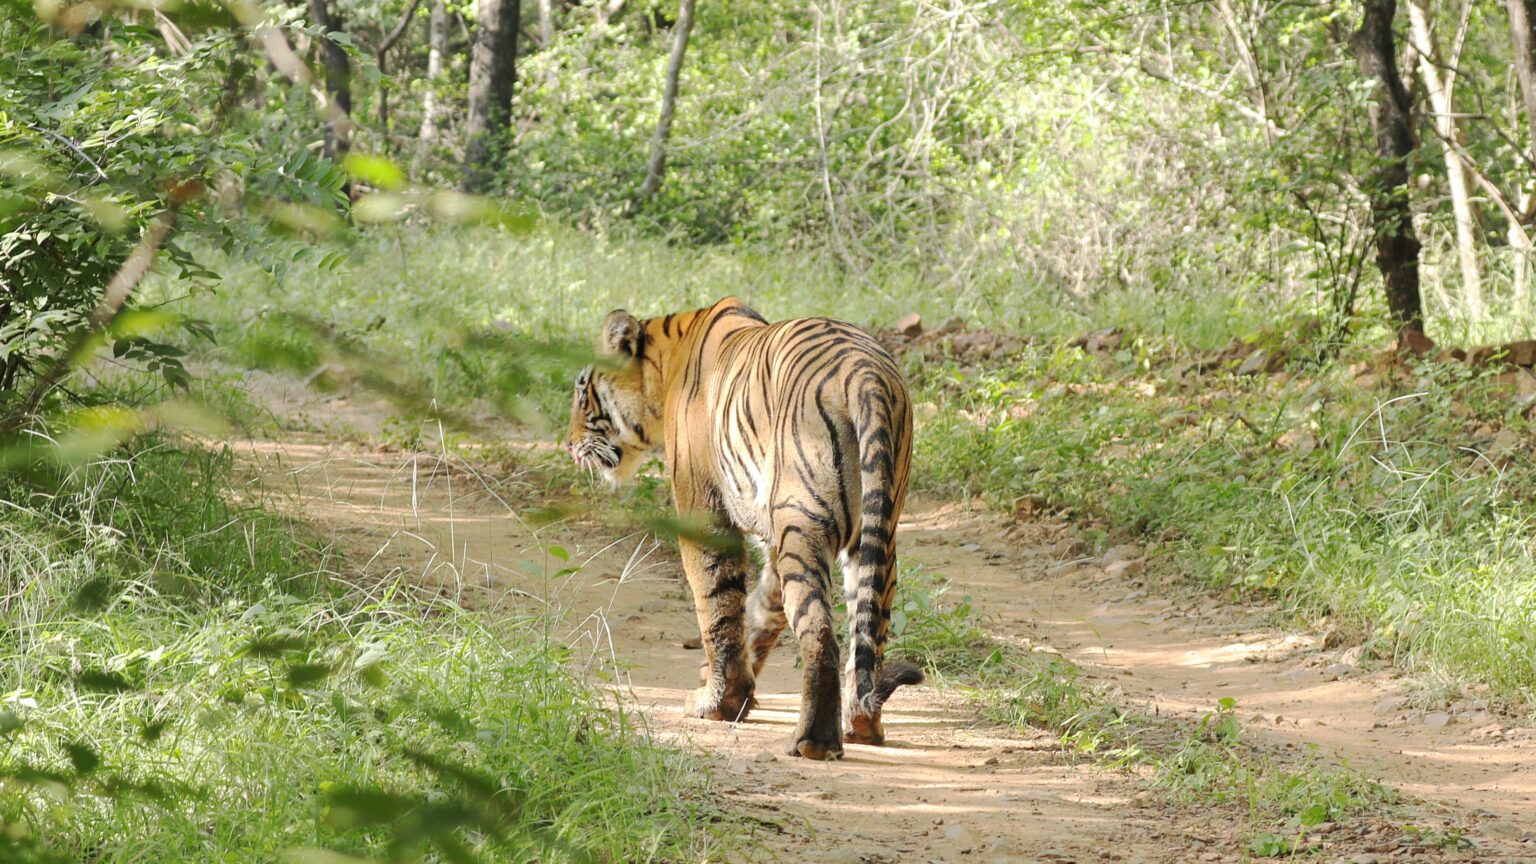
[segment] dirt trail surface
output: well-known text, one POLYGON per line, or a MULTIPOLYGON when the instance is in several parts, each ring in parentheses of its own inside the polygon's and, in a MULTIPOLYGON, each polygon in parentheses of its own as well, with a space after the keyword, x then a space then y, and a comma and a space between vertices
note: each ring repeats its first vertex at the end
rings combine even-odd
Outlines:
MULTIPOLYGON (((361 442, 381 427, 379 412, 345 399, 324 400, 294 386, 267 381, 253 389, 291 432, 234 445, 253 481, 280 494, 351 553, 352 577, 365 585, 406 580, 486 610, 549 608, 596 678, 608 681, 644 712, 658 737, 687 746, 715 763, 723 796, 751 815, 756 838, 777 860, 823 862, 1246 862, 1247 830, 1228 814, 1160 803, 1136 776, 1067 759, 1050 733, 1031 734, 983 724, 959 695, 925 686, 902 689, 887 707, 887 747, 849 745, 842 761, 818 764, 781 755, 799 704, 793 646, 782 644, 759 683, 760 707, 742 724, 713 723, 684 716, 685 697, 698 682, 697 624, 675 554, 638 534, 574 519, 534 529, 516 513, 543 500, 545 495, 515 470, 477 467, 456 457, 383 451, 361 442), (569 565, 546 551, 556 544, 571 555, 569 565)), ((1372 817, 1316 840, 1321 850, 1307 859, 1326 862, 1461 861, 1536 862, 1536 732, 1511 725, 1471 702, 1423 712, 1397 693, 1387 672, 1363 670, 1313 636, 1281 633, 1254 624, 1256 614, 1149 585, 1140 549, 1123 547, 1090 557, 1061 524, 1018 524, 964 503, 917 499, 901 524, 901 554, 949 577, 972 599, 1000 640, 1063 654, 1150 711, 1196 718, 1225 696, 1236 698, 1247 735, 1282 748, 1315 746, 1416 797, 1392 822, 1372 817), (1477 843, 1472 850, 1452 850, 1398 840, 1406 823, 1461 831, 1477 843)))

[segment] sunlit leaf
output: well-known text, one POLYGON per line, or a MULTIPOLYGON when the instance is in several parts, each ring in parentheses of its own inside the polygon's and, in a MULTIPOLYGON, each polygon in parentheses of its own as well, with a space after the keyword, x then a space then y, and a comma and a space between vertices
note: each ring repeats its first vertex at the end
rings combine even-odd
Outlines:
POLYGON ((400 195, 383 192, 360 197, 353 206, 353 219, 362 224, 378 224, 397 220, 403 217, 408 204, 407 199, 400 195))
POLYGON ((354 152, 348 155, 344 162, 344 166, 351 176, 382 190, 394 191, 404 187, 406 179, 401 169, 388 159, 377 155, 354 152))
POLYGON ((160 331, 179 323, 181 316, 161 308, 129 309, 122 312, 112 321, 108 329, 113 336, 120 340, 149 337, 160 331))
POLYGON ((344 223, 335 212, 325 207, 287 202, 272 204, 266 211, 267 216, 276 224, 292 232, 310 234, 323 238, 342 228, 344 223))
POLYGON ((332 850, 315 847, 300 847, 283 851, 283 859, 294 864, 373 864, 370 860, 349 855, 332 850))

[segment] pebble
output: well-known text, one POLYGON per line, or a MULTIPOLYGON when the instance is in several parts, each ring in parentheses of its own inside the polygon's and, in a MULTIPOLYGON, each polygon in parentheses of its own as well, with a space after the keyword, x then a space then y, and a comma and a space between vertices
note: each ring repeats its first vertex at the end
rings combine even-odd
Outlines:
POLYGON ((1146 559, 1133 559, 1131 560, 1119 560, 1108 562, 1104 567, 1105 573, 1113 577, 1127 578, 1141 575, 1146 572, 1146 559))
POLYGON ((1107 563, 1137 559, 1143 557, 1143 548, 1134 544, 1123 544, 1108 549, 1101 557, 1101 561, 1107 563))
POLYGON ((981 551, 982 547, 978 544, 973 542, 970 542, 959 545, 959 549, 964 552, 973 553, 981 551))
POLYGON ((776 756, 768 750, 763 750, 755 754, 752 761, 759 763, 764 763, 776 761, 776 756))
POLYGON ((1487 833, 1494 836, 1515 839, 1522 839, 1526 833, 1520 826, 1508 821, 1494 821, 1483 826, 1483 830, 1487 833))
POLYGON ((1373 713, 1380 715, 1393 713, 1398 711, 1407 705, 1408 701, 1407 697, 1398 695, 1386 697, 1377 702, 1373 708, 1373 713))
POLYGON ((1454 721, 1452 717, 1448 712, 1440 711, 1436 711, 1426 714, 1423 722, 1427 727, 1439 729, 1451 725, 1454 721))
POLYGON ((970 831, 962 824, 954 824, 946 827, 943 835, 946 840, 959 844, 968 846, 974 843, 974 837, 970 831))

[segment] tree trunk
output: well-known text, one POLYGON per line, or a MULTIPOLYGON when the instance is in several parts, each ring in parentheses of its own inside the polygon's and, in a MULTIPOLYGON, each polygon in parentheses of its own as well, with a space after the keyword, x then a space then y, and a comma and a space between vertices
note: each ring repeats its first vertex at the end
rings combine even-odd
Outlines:
POLYGON ((1364 0, 1364 14, 1360 29, 1351 36, 1350 45, 1363 76, 1374 83, 1370 117, 1375 133, 1378 161, 1364 185, 1370 199, 1375 239, 1377 264, 1383 275, 1388 310, 1401 346, 1411 341, 1410 333, 1422 334, 1424 327, 1418 268, 1420 245, 1414 231, 1408 188, 1407 158, 1414 148, 1410 115, 1410 99, 1395 66, 1395 51, 1392 25, 1396 8, 1396 0, 1364 0))
POLYGON ((464 188, 469 192, 483 193, 489 190, 501 165, 510 115, 512 94, 516 78, 515 64, 521 0, 477 0, 477 24, 471 51, 464 165, 464 188))
POLYGON ((554 30, 551 6, 551 0, 538 0, 539 29, 540 33, 540 47, 547 47, 554 41, 554 30))
MULTIPOLYGON (((327 99, 340 113, 351 117, 350 65, 347 54, 341 46, 329 38, 322 38, 318 41, 324 72, 324 89, 327 99)), ((333 124, 327 126, 324 147, 325 156, 339 164, 344 160, 350 148, 350 126, 339 129, 333 124)), ((326 0, 308 0, 308 6, 314 23, 327 33, 342 31, 339 21, 333 14, 326 0)))
MULTIPOLYGON (((1511 26, 1515 66, 1525 109, 1528 135, 1527 144, 1527 158, 1536 164, 1536 0, 1506 0, 1506 7, 1511 26)), ((1509 239, 1516 258, 1513 285, 1513 303, 1517 314, 1524 311, 1526 284, 1531 264, 1531 245, 1523 227, 1515 221, 1509 227, 1509 239)), ((1532 195, 1528 192, 1521 195, 1519 203, 1520 212, 1525 215, 1532 211, 1532 195)))
POLYGON ((1479 225, 1472 198, 1470 172, 1459 150, 1461 139, 1453 108, 1457 69, 1470 11, 1470 3, 1464 3, 1461 21, 1448 58, 1444 58, 1435 41, 1425 0, 1409 0, 1409 15, 1417 53, 1420 76, 1424 82, 1434 115, 1432 119, 1438 136, 1445 144, 1446 173, 1451 196, 1462 282, 1461 301, 1470 318, 1475 321, 1484 317, 1477 231, 1479 225))
POLYGON ((429 45, 428 62, 423 101, 423 117, 418 138, 418 159, 425 158, 438 137, 437 118, 438 110, 437 89, 441 75, 446 48, 448 23, 444 0, 436 0, 432 7, 429 22, 429 45))
POLYGON ((679 14, 674 26, 674 40, 665 73, 665 81, 660 113, 651 144, 647 172, 639 191, 639 198, 643 201, 655 195, 660 188, 665 170, 666 153, 678 89, 680 71, 693 23, 695 0, 680 0, 679 14))
POLYGON ((411 0, 404 14, 395 27, 385 37, 376 48, 376 66, 380 74, 378 116, 380 134, 384 137, 386 149, 389 149, 390 140, 389 131, 389 87, 387 77, 387 63, 388 53, 407 31, 422 0, 411 0))

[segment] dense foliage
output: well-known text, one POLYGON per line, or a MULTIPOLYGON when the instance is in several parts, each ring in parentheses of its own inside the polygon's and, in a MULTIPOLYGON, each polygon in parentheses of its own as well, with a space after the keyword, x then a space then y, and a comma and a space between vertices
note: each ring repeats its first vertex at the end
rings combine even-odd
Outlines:
MULTIPOLYGON (((1536 172, 1536 51, 1509 14, 1536 2, 1135 0, 705 2, 690 32, 669 0, 341 0, 136 3, 0 2, 0 860, 408 860, 703 860, 716 846, 705 780, 677 753, 656 746, 583 682, 529 608, 501 618, 415 597, 378 598, 336 577, 340 558, 242 481, 228 451, 168 427, 207 423, 227 391, 198 384, 190 368, 282 369, 316 384, 373 388, 411 419, 390 446, 418 447, 421 414, 473 439, 487 418, 535 426, 564 410, 569 376, 603 311, 670 312, 736 293, 773 318, 825 313, 880 327, 908 313, 1018 336, 1011 353, 906 355, 920 410, 917 485, 1050 512, 1095 539, 1134 537, 1204 584, 1280 602, 1355 639, 1364 653, 1517 702, 1536 693, 1531 647, 1531 373, 1374 352, 1389 332, 1376 253, 1393 230, 1414 230, 1431 335, 1458 344, 1529 335, 1536 172), (1358 32, 1368 10, 1385 15, 1411 113, 1407 155, 1382 150, 1380 81, 1364 76, 1358 32), (1260 367, 1191 360, 1223 343, 1258 352, 1260 367), (670 135, 658 124, 668 64, 682 68, 670 135), (1070 337, 1090 328, 1120 328, 1109 351, 1080 351, 1070 337), (657 146, 669 157, 654 195, 639 190, 657 146), (1381 204, 1406 205, 1411 221, 1383 232, 1381 204)), ((916 571, 892 621, 900 648, 941 676, 962 675, 981 651, 1019 678, 940 575, 916 571)), ((1052 665, 1005 702, 1015 721, 1085 736, 1083 719, 1117 710, 1078 703, 1069 675, 1052 665)), ((1223 763, 1201 786, 1253 785, 1247 764, 1223 763)))

